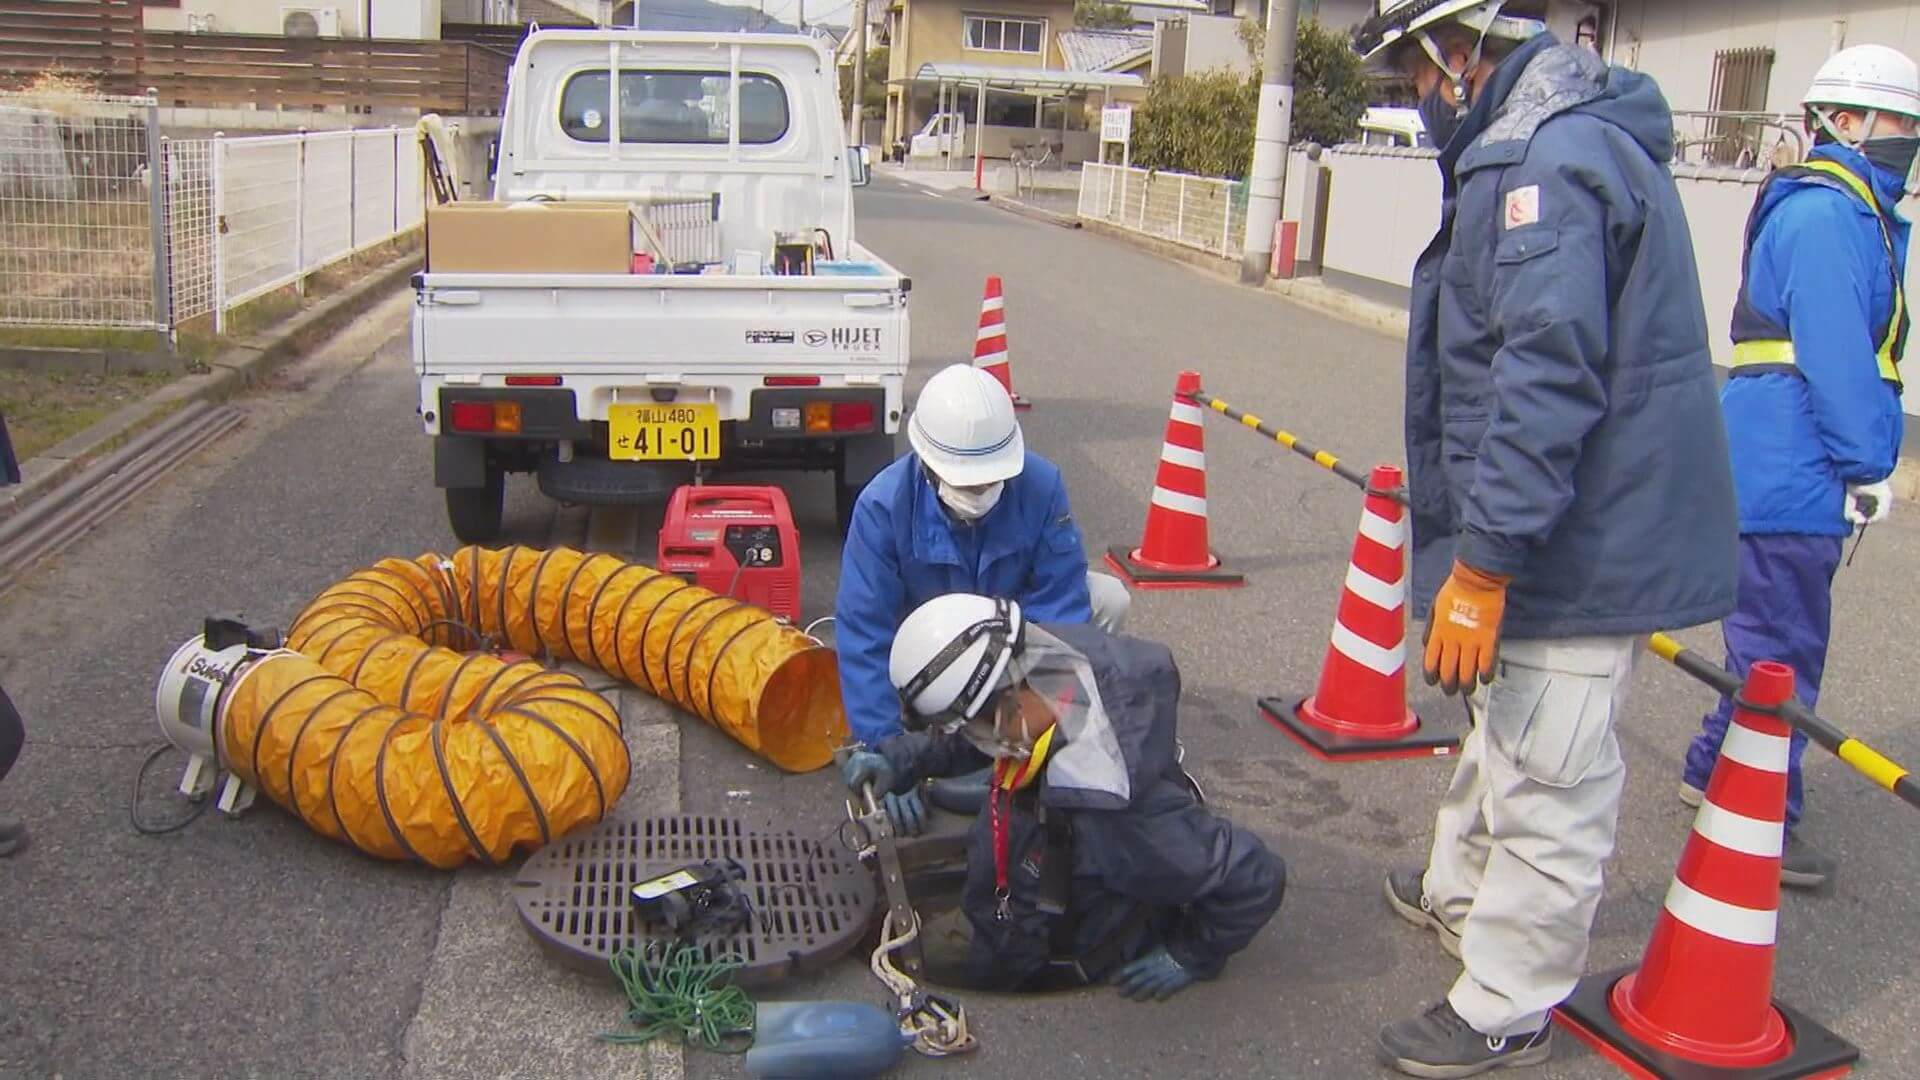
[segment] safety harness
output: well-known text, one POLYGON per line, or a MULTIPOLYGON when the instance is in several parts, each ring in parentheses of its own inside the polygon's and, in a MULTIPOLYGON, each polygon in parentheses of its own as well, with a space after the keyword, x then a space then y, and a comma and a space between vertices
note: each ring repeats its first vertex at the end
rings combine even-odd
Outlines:
POLYGON ((1743 259, 1743 278, 1732 321, 1733 350, 1730 369, 1733 376, 1785 373, 1803 375, 1797 366, 1795 349, 1789 329, 1759 313, 1750 299, 1750 271, 1753 249, 1772 185, 1779 182, 1804 182, 1838 190, 1862 202, 1873 211, 1880 228, 1892 282, 1893 305, 1886 324, 1880 328, 1877 361, 1880 377, 1900 389, 1902 382, 1899 369, 1911 324, 1903 284, 1903 274, 1890 226, 1870 185, 1839 162, 1816 158, 1801 165, 1776 170, 1763 184, 1748 218, 1743 259))

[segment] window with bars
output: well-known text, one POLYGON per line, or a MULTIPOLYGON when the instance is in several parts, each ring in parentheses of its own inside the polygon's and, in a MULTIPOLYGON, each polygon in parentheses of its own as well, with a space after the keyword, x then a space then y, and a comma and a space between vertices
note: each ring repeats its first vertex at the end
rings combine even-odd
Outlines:
MULTIPOLYGON (((1776 52, 1768 46, 1716 51, 1708 111, 1716 113, 1760 113, 1766 109, 1771 71, 1776 52)), ((1710 122, 1709 162, 1725 165, 1749 160, 1755 155, 1764 130, 1762 126, 1736 116, 1715 116, 1710 122)))
POLYGON ((966 15, 964 22, 964 44, 967 49, 980 51, 1041 54, 1046 28, 1046 20, 986 15, 966 15))

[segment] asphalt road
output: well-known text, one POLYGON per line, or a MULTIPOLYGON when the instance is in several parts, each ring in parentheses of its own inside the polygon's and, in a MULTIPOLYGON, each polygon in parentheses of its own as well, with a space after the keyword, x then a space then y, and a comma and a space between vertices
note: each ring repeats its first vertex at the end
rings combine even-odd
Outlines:
MULTIPOLYGON (((451 548, 415 418, 401 298, 246 402, 249 422, 0 600, 0 678, 29 719, 29 748, 0 789, 0 807, 28 818, 35 845, 0 868, 0 1076, 334 1076, 679 1075, 678 1054, 598 1047, 589 1036, 618 1022, 613 995, 543 961, 520 932, 499 873, 443 874, 377 863, 318 838, 272 807, 150 840, 126 825, 127 785, 152 736, 153 672, 209 610, 283 622, 324 584, 381 556, 451 548)), ((1447 765, 1429 761, 1324 766, 1307 757, 1253 714, 1255 697, 1312 688, 1359 510, 1351 491, 1270 444, 1215 423, 1208 458, 1214 547, 1250 580, 1241 591, 1136 594, 1130 631, 1173 645, 1189 690, 1182 717, 1190 764, 1221 810, 1253 826, 1289 861, 1290 891, 1278 919, 1220 978, 1160 1005, 1133 1005, 1101 990, 1031 999, 968 995, 982 1050, 960 1061, 908 1060, 902 1075, 1147 1076, 1370 1076, 1374 1032, 1443 993, 1456 970, 1430 939, 1393 919, 1377 895, 1383 869, 1420 861, 1447 765)), ((970 355, 983 275, 1003 275, 1017 387, 1038 404, 1024 421, 1029 445, 1063 466, 1091 549, 1137 540, 1176 371, 1202 370, 1209 388, 1360 462, 1399 460, 1399 345, 1102 239, 881 179, 861 197, 861 239, 914 276, 914 381, 970 355)), ((1786 895, 1776 991, 1865 1048, 1864 1076, 1920 1076, 1912 927, 1920 923, 1920 837, 1906 808, 1814 750, 1807 836, 1842 859, 1840 881, 1824 895, 1786 895)), ((1648 659, 1620 735, 1630 768, 1618 850, 1595 932, 1592 969, 1632 962, 1643 946, 1690 820, 1672 793, 1686 739, 1710 700, 1696 684, 1648 659)), ((1839 612, 1821 712, 1900 760, 1920 759, 1905 662, 1920 589, 1920 515, 1899 512, 1872 531, 1837 587, 1839 612)), ((715 731, 630 701, 638 768, 622 814, 683 808, 825 830, 841 812, 832 776, 784 777, 760 767, 715 731)), ((509 507, 514 539, 647 551, 657 513, 601 517, 554 509, 517 478, 509 507)), ((839 562, 825 477, 787 479, 805 533, 807 614, 829 613, 839 562)), ((788 983, 776 996, 879 1000, 879 987, 852 958, 824 977, 788 983)), ((1610 1076, 1600 1061, 1565 1039, 1543 1078, 1610 1076)), ((692 1076, 737 1076, 736 1060, 689 1052, 683 1068, 692 1076)), ((1441 718, 1457 709, 1421 690, 1415 704, 1441 718)), ((1717 656, 1710 627, 1682 635, 1717 656)))

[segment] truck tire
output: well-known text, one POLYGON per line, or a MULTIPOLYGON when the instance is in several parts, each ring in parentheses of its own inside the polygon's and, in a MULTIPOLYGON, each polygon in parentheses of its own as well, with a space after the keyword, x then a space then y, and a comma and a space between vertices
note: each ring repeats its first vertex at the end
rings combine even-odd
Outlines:
POLYGON ((504 473, 496 467, 488 467, 485 484, 478 487, 450 487, 444 489, 447 515, 453 534, 464 543, 475 544, 488 543, 497 539, 501 531, 504 499, 504 473))

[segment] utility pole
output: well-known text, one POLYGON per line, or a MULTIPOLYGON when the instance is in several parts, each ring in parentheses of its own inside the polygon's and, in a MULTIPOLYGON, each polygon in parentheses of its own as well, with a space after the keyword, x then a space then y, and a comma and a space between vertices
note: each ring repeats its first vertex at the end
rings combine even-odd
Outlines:
POLYGON ((798 12, 797 16, 798 28, 803 35, 807 32, 807 27, 805 13, 805 0, 798 0, 798 12))
POLYGON ((1294 90, 1298 0, 1270 0, 1264 50, 1262 85, 1259 98, 1252 165, 1249 180, 1249 203, 1243 242, 1242 283, 1253 284, 1264 280, 1270 270, 1274 229, 1279 219, 1284 189, 1294 90))
POLYGON ((856 146, 863 144, 864 94, 867 42, 867 0, 853 0, 853 32, 855 36, 855 53, 853 63, 852 100, 849 112, 849 145, 856 146))

